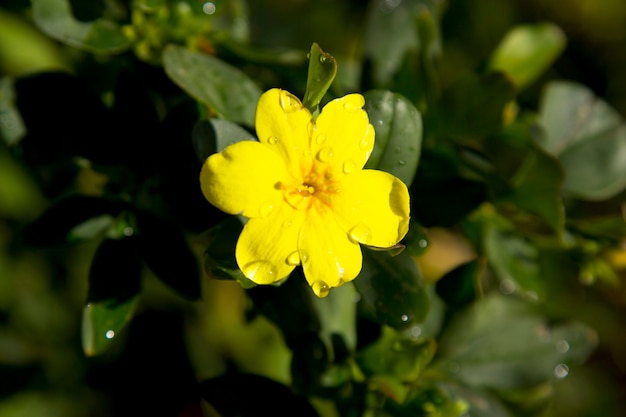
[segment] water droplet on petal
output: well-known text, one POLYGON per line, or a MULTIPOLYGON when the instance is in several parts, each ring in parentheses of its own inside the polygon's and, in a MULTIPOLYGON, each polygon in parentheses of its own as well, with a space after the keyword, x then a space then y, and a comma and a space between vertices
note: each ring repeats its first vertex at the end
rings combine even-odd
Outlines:
POLYGON ((363 137, 358 145, 361 150, 365 150, 369 148, 371 143, 370 139, 371 138, 367 135, 363 137))
POLYGON ((556 365, 553 371, 554 376, 559 379, 563 379, 569 375, 569 367, 565 364, 559 364, 557 365, 556 365))
POLYGON ((115 337, 115 331, 113 330, 108 330, 107 332, 106 330, 105 336, 107 339, 111 339, 115 337))
POLYGON ((326 140, 327 139, 326 135, 322 134, 318 134, 316 138, 316 143, 319 145, 323 144, 326 140))
POLYGON ((276 144, 279 140, 278 138, 274 136, 270 136, 268 139, 268 143, 272 145, 276 144))
POLYGON ((343 104, 344 109, 348 111, 356 111, 360 110, 361 109, 350 100, 346 100, 343 104))
POLYGON ((300 257, 298 251, 295 251, 288 255, 287 260, 287 264, 294 266, 299 265, 300 263, 300 257))
POLYGON ((260 261, 255 261, 248 264, 243 268, 242 267, 242 271, 246 277, 259 284, 269 284, 277 281, 276 271, 274 266, 271 262, 262 260, 260 261))
POLYGON ((259 216, 263 218, 268 216, 274 208, 274 205, 270 203, 265 203, 267 204, 262 205, 259 210, 259 216))
POLYGON ((355 243, 360 243, 367 244, 371 239, 371 233, 370 229, 366 226, 362 224, 358 224, 349 231, 349 238, 355 243))
POLYGON ((329 162, 331 158, 332 159, 334 155, 332 149, 328 147, 323 147, 317 154, 317 159, 321 162, 329 162))
POLYGON ((301 263, 304 265, 306 262, 307 264, 309 260, 309 256, 306 252, 302 252, 301 250, 300 255, 301 263))
POLYGON ((302 105, 298 99, 293 95, 286 91, 282 90, 280 91, 279 102, 281 107, 284 111, 288 113, 296 111, 302 108, 302 105))
POLYGON ((343 165, 343 171, 345 174, 349 174, 355 171, 356 165, 354 161, 350 160, 346 160, 343 165))
POLYGON ((312 284, 312 289, 315 294, 319 297, 322 298, 326 297, 329 293, 330 292, 330 288, 328 284, 326 282, 322 281, 318 281, 312 284))
POLYGON ((292 226, 292 224, 291 220, 285 220, 282 225, 284 228, 288 228, 292 226))

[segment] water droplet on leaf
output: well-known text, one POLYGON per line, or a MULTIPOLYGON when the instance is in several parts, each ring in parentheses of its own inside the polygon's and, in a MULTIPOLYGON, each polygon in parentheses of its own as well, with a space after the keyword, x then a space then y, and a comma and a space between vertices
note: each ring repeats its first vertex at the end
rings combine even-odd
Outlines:
POLYGON ((349 236, 351 240, 355 243, 359 243, 366 244, 371 240, 371 233, 370 229, 366 226, 362 224, 358 224, 349 231, 349 236))
POLYGON ((560 353, 567 353, 570 349, 570 347, 569 343, 565 340, 558 340, 556 344, 556 350, 560 353))
POLYGON ((313 282, 312 289, 314 292, 318 297, 322 298, 326 297, 329 293, 330 292, 330 288, 328 284, 326 282, 322 281, 318 281, 314 283, 313 282))
POLYGON ((246 277, 259 284, 269 284, 274 282, 277 280, 276 271, 274 266, 271 262, 267 261, 254 261, 245 266, 242 271, 246 277))
POLYGON ((107 332, 106 330, 105 336, 107 339, 111 339, 115 337, 115 331, 113 330, 108 330, 107 332))
POLYGON ((569 367, 565 364, 559 364, 557 365, 556 365, 553 371, 554 376, 559 379, 563 379, 569 375, 569 367))
POLYGON ((405 314, 401 316, 401 320, 404 322, 407 322, 409 320, 409 316, 405 314))
POLYGON ((401 165, 405 165, 406 163, 406 161, 402 160, 398 160, 398 164, 401 165))

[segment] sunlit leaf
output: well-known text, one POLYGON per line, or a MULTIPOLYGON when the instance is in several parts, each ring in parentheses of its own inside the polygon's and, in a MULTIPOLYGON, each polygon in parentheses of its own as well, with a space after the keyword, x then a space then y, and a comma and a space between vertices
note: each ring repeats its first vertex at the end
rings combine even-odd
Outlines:
POLYGON ((206 54, 190 51, 183 47, 175 45, 168 45, 163 52, 163 65, 168 76, 191 96, 208 106, 219 116, 231 121, 253 126, 256 105, 261 95, 261 90, 245 73, 215 57, 206 54))
POLYGON ((356 289, 360 293, 362 306, 377 320, 382 323, 398 329, 406 328, 423 321, 428 313, 429 305, 428 297, 424 289, 419 271, 411 256, 403 253, 393 257, 384 252, 364 250, 363 268, 360 274, 354 282, 356 289))
POLYGON ((122 32, 119 26, 113 22, 103 18, 90 22, 81 22, 72 15, 70 0, 32 0, 33 14, 35 22, 39 28, 53 38, 72 46, 96 53, 116 53, 126 50, 131 46, 131 42, 122 32))
POLYGON ((602 100, 596 97, 587 87, 569 82, 553 82, 545 89, 540 106, 540 122, 545 130, 545 140, 540 144, 548 151, 559 159, 565 172, 565 180, 563 184, 563 190, 566 194, 590 200, 600 200, 612 197, 626 187, 626 128, 617 112, 602 100))
POLYGON ((497 294, 492 294, 457 314, 440 339, 437 364, 433 365, 457 379, 471 386, 480 386, 504 389, 530 386, 551 380, 565 378, 571 365, 585 360, 598 343, 596 333, 584 324, 577 322, 556 323, 549 326, 543 317, 534 312, 529 304, 497 294))
POLYGON ((522 89, 533 82, 552 64, 565 48, 566 40, 564 32, 557 26, 551 23, 538 23, 540 24, 519 25, 509 30, 493 53, 488 65, 488 69, 504 71, 513 79, 518 89, 522 89))
POLYGON ((84 307, 82 323, 82 342, 83 350, 87 356, 93 356, 101 354, 109 348, 112 342, 123 330, 126 325, 132 317, 137 303, 137 298, 133 297, 121 303, 111 301, 93 302, 89 303, 84 307))
POLYGON ((388 91, 376 90, 364 94, 366 101, 365 108, 368 114, 370 122, 375 128, 375 146, 365 168, 375 168, 389 172, 399 178, 409 186, 412 182, 418 166, 421 151, 422 135, 422 119, 419 111, 403 96, 388 91))
POLYGON ((320 102, 335 78, 337 71, 337 62, 333 56, 323 51, 317 43, 313 43, 309 55, 309 65, 307 81, 307 85, 303 101, 303 105, 312 112, 316 110, 320 102))

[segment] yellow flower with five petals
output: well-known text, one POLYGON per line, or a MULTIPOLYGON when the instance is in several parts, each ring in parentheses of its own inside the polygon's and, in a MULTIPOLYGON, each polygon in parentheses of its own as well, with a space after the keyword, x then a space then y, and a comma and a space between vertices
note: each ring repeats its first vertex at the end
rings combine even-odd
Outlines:
POLYGON ((201 188, 208 201, 226 213, 241 215, 248 218, 237 243, 235 253, 238 266, 246 277, 258 284, 271 284, 286 278, 297 265, 301 265, 306 279, 317 296, 325 297, 331 289, 354 279, 362 268, 361 244, 383 248, 395 246, 407 234, 409 221, 409 195, 406 185, 393 175, 379 170, 363 169, 373 149, 375 133, 363 108, 364 98, 359 94, 350 94, 329 102, 315 120, 297 97, 284 90, 272 89, 263 94, 258 102, 255 119, 258 141, 240 141, 207 158, 200 175, 201 188))

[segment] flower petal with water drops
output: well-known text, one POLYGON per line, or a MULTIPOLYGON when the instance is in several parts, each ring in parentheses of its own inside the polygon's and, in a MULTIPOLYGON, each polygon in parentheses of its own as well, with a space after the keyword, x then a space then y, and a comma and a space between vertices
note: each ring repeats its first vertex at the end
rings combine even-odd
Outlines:
POLYGON ((362 266, 362 255, 360 245, 349 240, 346 234, 337 224, 331 212, 325 212, 314 206, 308 213, 307 220, 302 227, 299 239, 299 250, 305 277, 317 296, 323 297, 327 295, 330 289, 352 280, 359 274, 362 266))
POLYGON ((241 141, 226 147, 222 152, 211 155, 205 162, 202 168, 200 179, 202 192, 209 202, 223 211, 232 214, 241 214, 247 217, 254 218, 267 216, 282 200, 282 193, 280 189, 280 181, 287 177, 285 164, 280 156, 266 145, 255 141, 241 141))
POLYGON ((296 174, 300 173, 300 159, 309 151, 309 132, 312 127, 312 115, 302 104, 300 100, 292 94, 284 90, 276 89, 270 89, 262 95, 257 106, 255 120, 256 131, 260 142, 273 146, 283 157, 286 164, 292 173, 296 174))
POLYGON ((338 223, 353 241, 367 245, 385 248, 396 244, 407 234, 410 216, 410 203, 408 190, 405 184, 393 175, 382 171, 372 170, 362 170, 346 177, 342 180, 340 192, 332 196, 332 208, 338 223))
POLYGON ((264 218, 250 219, 245 225, 236 245, 236 259, 239 267, 246 277, 258 284, 269 284, 279 281, 287 276, 301 261, 297 250, 298 246, 299 233, 305 218, 304 212, 293 210, 288 204, 281 202, 271 214, 264 218))
POLYGON ((311 150, 320 162, 328 163, 332 167, 333 177, 339 177, 343 174, 350 174, 363 168, 373 149, 375 137, 374 128, 370 125, 367 113, 362 108, 364 104, 364 98, 359 94, 351 94, 329 102, 323 109, 316 121, 316 128, 312 134, 311 143, 311 150))

